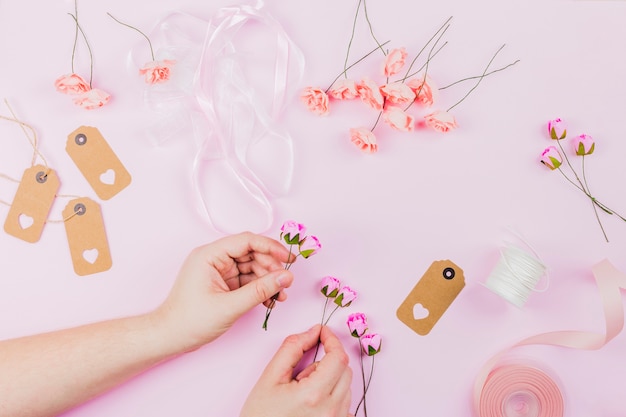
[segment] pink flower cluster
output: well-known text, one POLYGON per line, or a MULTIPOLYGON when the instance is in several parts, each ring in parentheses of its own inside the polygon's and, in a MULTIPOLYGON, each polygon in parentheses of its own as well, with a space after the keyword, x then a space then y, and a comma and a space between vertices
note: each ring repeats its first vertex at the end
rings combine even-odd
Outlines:
POLYGON ((111 96, 107 93, 99 89, 93 89, 88 82, 79 75, 74 73, 73 73, 60 76, 55 82, 55 87, 57 91, 65 94, 72 95, 74 104, 85 109, 90 110, 99 108, 103 106, 109 101, 111 96))
MULTIPOLYGON (((357 297, 357 293, 348 286, 341 286, 340 281, 336 278, 331 276, 322 277, 321 290, 322 294, 329 299, 334 299, 334 303, 339 307, 348 307, 357 297)), ((325 324, 324 320, 324 317, 321 322, 325 324)))

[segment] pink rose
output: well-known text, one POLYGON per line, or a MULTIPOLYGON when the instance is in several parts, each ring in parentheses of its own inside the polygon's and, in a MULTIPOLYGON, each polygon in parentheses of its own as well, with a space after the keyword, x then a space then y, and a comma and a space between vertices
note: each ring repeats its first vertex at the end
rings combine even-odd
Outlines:
POLYGON ((299 248, 300 254, 305 259, 317 253, 321 248, 321 244, 316 236, 310 235, 312 236, 307 236, 304 240, 300 242, 299 248))
POLYGON ((321 286, 321 290, 322 294, 329 298, 337 296, 340 285, 340 281, 336 278, 331 276, 327 276, 322 279, 321 286))
POLYGON ((547 123, 548 132, 551 138, 555 140, 563 139, 567 136, 567 131, 563 121, 559 118, 551 120, 547 123))
POLYGON ((455 118, 449 113, 445 111, 435 111, 435 112, 425 116, 425 120, 427 125, 440 132, 447 132, 453 129, 458 127, 455 118))
POLYGON ((357 296, 356 292, 351 289, 351 288, 347 286, 343 286, 339 291, 334 303, 341 307, 347 307, 355 300, 357 296))
POLYGON ((160 61, 152 61, 147 63, 139 70, 139 74, 145 76, 145 82, 149 84, 154 84, 161 83, 167 81, 170 77, 171 67, 177 62, 173 60, 162 60, 160 61))
POLYGON ((366 77, 356 84, 356 88, 360 98, 364 102, 374 109, 380 111, 383 109, 384 98, 377 84, 372 80, 366 77))
POLYGON ((307 106, 308 110, 317 115, 327 115, 329 112, 329 97, 324 91, 319 88, 315 87, 308 87, 303 90, 300 96, 301 101, 307 106))
POLYGON ((74 98, 74 103, 79 106, 88 110, 100 108, 109 101, 111 96, 107 93, 101 90, 97 89, 92 89, 74 98))
POLYGON ((406 132, 410 132, 414 130, 414 118, 398 107, 392 106, 388 106, 385 110, 383 114, 383 120, 390 126, 394 129, 400 131, 406 132))
POLYGON ((306 229, 304 225, 291 220, 287 220, 289 221, 285 221, 281 227, 281 232, 280 237, 284 239, 287 244, 298 244, 305 237, 306 229))
POLYGON ((408 81, 407 84, 414 92, 416 96, 415 101, 420 104, 424 106, 428 107, 432 106, 438 97, 438 90, 430 78, 428 76, 424 81, 424 77, 417 77, 419 78, 414 78, 408 81))
POLYGON ((387 102, 394 104, 407 104, 415 100, 416 96, 415 92, 406 84, 399 82, 394 82, 396 83, 387 84, 381 87, 380 90, 382 94, 386 99, 387 102))
POLYGON ((82 94, 87 92, 92 89, 87 82, 80 76, 74 73, 70 74, 64 75, 55 80, 55 86, 56 90, 62 93, 75 95, 76 94, 82 94))
POLYGON ((342 100, 353 99, 358 97, 358 92, 356 87, 356 83, 354 80, 342 78, 335 82, 329 91, 329 94, 332 98, 342 100))
POLYGON ((562 163, 562 158, 559 152, 556 147, 550 146, 543 151, 541 159, 541 163, 542 163, 546 166, 552 170, 554 170, 560 167, 562 163))
POLYGON ((359 338, 364 335, 368 328, 367 319, 364 313, 353 313, 348 316, 347 325, 349 329, 352 336, 359 338))
POLYGON ((589 155, 593 153, 595 149, 595 143, 594 139, 590 136, 585 134, 582 134, 573 139, 573 144, 576 155, 582 156, 589 155))
POLYGON ((381 337, 378 333, 365 334, 361 339, 361 344, 364 354, 365 352, 368 356, 372 356, 380 352, 381 346, 381 337))
POLYGON ((351 142, 353 143, 363 151, 370 153, 375 153, 377 150, 377 146, 376 139, 374 135, 370 130, 366 128, 361 127, 359 128, 351 128, 350 131, 351 142))
POLYGON ((389 77, 394 75, 398 73, 402 68, 404 66, 407 55, 406 49, 403 47, 391 50, 387 55, 384 64, 384 70, 383 70, 385 77, 389 77))

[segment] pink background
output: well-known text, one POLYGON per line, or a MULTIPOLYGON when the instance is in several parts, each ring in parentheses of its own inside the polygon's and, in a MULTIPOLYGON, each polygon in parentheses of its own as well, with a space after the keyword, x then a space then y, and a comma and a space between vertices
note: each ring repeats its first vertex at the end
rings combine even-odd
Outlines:
MULTIPOLYGON (((260 329, 264 310, 255 308, 218 341, 198 351, 159 366, 65 416, 236 416, 251 386, 283 338, 318 322, 324 300, 316 288, 322 275, 334 275, 359 291, 359 298, 349 310, 339 312, 330 324, 350 349, 354 371, 354 405, 360 397, 357 350, 343 323, 349 312, 364 311, 384 341, 368 397, 369 415, 469 416, 474 378, 488 358, 526 336, 553 330, 604 331, 604 317, 590 267, 606 257, 625 272, 626 223, 600 213, 611 243, 605 243, 587 198, 537 161, 543 149, 552 144, 544 132, 546 120, 557 116, 567 120, 571 134, 587 133, 597 139, 596 151, 586 164, 593 191, 610 207, 626 213, 623 122, 626 93, 625 75, 626 1, 458 1, 417 2, 369 0, 368 7, 377 36, 393 47, 405 46, 412 57, 447 17, 454 16, 445 48, 433 62, 429 74, 442 85, 480 73, 500 44, 508 44, 493 64, 494 69, 520 58, 518 65, 487 78, 454 112, 461 127, 446 135, 424 130, 396 134, 382 124, 378 129, 379 153, 363 155, 347 140, 349 127, 372 124, 377 114, 358 103, 340 106, 324 119, 311 115, 295 99, 281 121, 294 137, 295 162, 293 186, 285 196, 273 200, 274 222, 265 233, 276 238, 282 220, 294 219, 306 224, 323 242, 323 252, 292 268, 298 279, 289 291, 289 300, 274 311, 267 334, 260 329), (428 336, 419 336, 395 318, 396 309, 433 260, 450 259, 464 270, 467 286, 428 336), (548 292, 533 295, 521 310, 481 286, 498 260, 501 245, 512 238, 509 228, 521 233, 548 265, 551 281, 548 292)), ((62 179, 61 194, 86 195, 101 203, 114 266, 107 272, 80 278, 73 271, 62 224, 47 224, 40 241, 32 245, 0 232, 0 338, 4 339, 149 311, 164 299, 186 254, 196 246, 220 237, 200 211, 192 184, 193 138, 184 136, 157 147, 146 134, 157 123, 157 115, 143 104, 144 83, 129 60, 130 49, 146 47, 137 34, 110 21, 106 11, 147 31, 172 10, 188 11, 207 19, 230 1, 137 1, 79 2, 80 18, 94 52, 94 83, 114 96, 104 108, 90 112, 78 108, 54 89, 52 81, 69 70, 74 28, 67 12, 73 11, 73 1, 44 1, 0 1, 0 55, 3 61, 0 91, 21 118, 39 131, 41 151, 62 179), (109 201, 100 201, 64 151, 66 135, 80 125, 98 126, 133 177, 131 186, 109 201)), ((618 417, 626 413, 623 399, 626 335, 621 334, 601 351, 590 352, 541 347, 519 351, 523 360, 538 361, 561 382, 568 416, 618 417)), ((302 85, 327 85, 342 68, 356 1, 283 2, 268 0, 266 7, 304 52, 306 63, 302 85)), ((0 122, 0 172, 19 178, 30 162, 31 150, 18 126, 0 122)), ((471 89, 471 82, 441 92, 441 106, 450 106, 471 89)), ((373 48, 365 26, 359 24, 353 57, 373 48)), ((374 57, 354 69, 353 76, 372 73, 379 65, 374 57)), ((13 184, 0 179, 0 199, 11 201, 16 188, 13 184)), ((51 219, 59 219, 67 200, 59 199, 52 208, 51 219)), ((87 54, 80 48, 76 63, 80 71, 87 71, 87 54)), ((0 218, 4 219, 9 208, 0 205, 0 218)))

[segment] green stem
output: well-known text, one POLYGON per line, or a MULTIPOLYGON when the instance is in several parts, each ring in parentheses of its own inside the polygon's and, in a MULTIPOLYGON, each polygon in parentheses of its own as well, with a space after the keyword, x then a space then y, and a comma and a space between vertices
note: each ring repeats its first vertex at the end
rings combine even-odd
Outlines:
MULTIPOLYGON (((276 293, 271 297, 270 302, 268 305, 266 309, 265 319, 262 325, 262 328, 267 331, 267 327, 270 315, 276 303, 276 301, 280 293, 276 293)), ((293 264, 293 260, 292 262, 287 262, 285 266, 285 270, 289 270, 292 264, 293 264)), ((288 259, 291 259, 293 245, 289 245, 289 252, 288 259)))
POLYGON ((325 322, 322 324, 325 326, 327 325, 330 319, 333 315, 338 309, 341 306, 337 305, 334 309, 329 315, 325 322))
POLYGON ((137 28, 133 26, 126 23, 122 22, 109 13, 107 12, 108 15, 114 20, 118 23, 134 30, 141 34, 147 41, 150 49, 152 59, 154 62, 155 58, 153 48, 150 40, 147 35, 137 28))
MULTIPOLYGON (((343 75, 344 73, 345 78, 347 78, 347 71, 348 69, 347 64, 349 57, 349 55, 353 40, 354 39, 357 20, 362 0, 359 0, 353 23, 351 35, 348 45, 345 59, 344 64, 344 70, 343 75)), ((373 50, 375 51, 377 48, 373 50)))
POLYGON ((520 60, 519 59, 514 62, 507 65, 498 69, 491 71, 483 75, 479 76, 468 77, 463 79, 461 79, 446 86, 439 88, 439 90, 443 90, 453 86, 459 83, 470 80, 479 78, 483 78, 490 75, 504 70, 520 62, 520 60))
POLYGON ((367 10, 366 0, 362 0, 366 19, 367 22, 369 27, 370 33, 372 37, 376 43, 383 54, 385 56, 387 55, 385 51, 380 43, 377 39, 373 31, 373 29, 367 10))
MULTIPOLYGON (((322 317, 320 324, 321 323, 323 326, 324 322, 324 318, 326 311, 329 299, 329 297, 326 297, 326 302, 325 300, 322 317)), ((317 357, 321 341, 318 337, 318 343, 317 341, 316 349, 314 354, 313 363, 315 362, 317 357)))
MULTIPOLYGON (((346 75, 348 70, 350 69, 368 57, 375 52, 379 48, 377 47, 371 51, 361 58, 349 66, 334 79, 330 84, 325 91, 327 93, 334 84, 342 75, 346 75)), ((391 41, 386 41, 381 45, 385 45, 391 41)))
MULTIPOLYGON (((358 405, 357 403, 356 410, 354 410, 354 414, 355 416, 359 413, 359 408, 361 408, 361 404, 364 404, 365 400, 365 393, 367 392, 367 388, 365 382, 365 369, 363 366, 363 348, 361 345, 361 338, 359 335, 359 353, 360 353, 359 357, 359 361, 361 365, 361 379, 363 382, 363 394, 361 397, 361 401, 359 401, 358 405)), ((365 406, 362 408, 365 409, 365 406)))
MULTIPOLYGON (((433 40, 439 33, 444 27, 449 26, 448 24, 452 18, 452 16, 451 16, 444 22, 428 41, 422 48, 415 57, 407 69, 407 71, 404 77, 401 81, 403 82, 408 78, 416 74, 413 74, 409 75, 410 72, 413 66, 419 57, 424 51, 426 48, 433 40)), ((419 72, 418 70, 416 73, 419 72)))
MULTIPOLYGON (((84 39, 89 52, 90 58, 90 70, 89 85, 91 89, 92 87, 93 69, 93 56, 92 51, 86 36, 82 28, 78 22, 78 21, 77 17, 70 13, 68 13, 75 21, 77 27, 82 35, 84 39)), ((74 58, 74 54, 72 57, 72 64, 74 59, 74 58)))
MULTIPOLYGON (((607 243, 609 242, 608 237, 600 219, 598 213, 596 205, 592 198, 591 204, 592 202, 592 207, 594 211, 595 216, 599 224, 602 231, 604 237, 607 243)), ((585 155, 582 155, 582 173, 583 179, 586 189, 589 194, 591 194, 591 193, 586 176, 585 167, 585 155)))
POLYGON ((75 31, 75 35, 73 47, 72 52, 71 62, 71 66, 72 74, 74 74, 74 61, 77 44, 79 30, 77 21, 78 17, 77 0, 74 1, 75 11, 76 20, 75 31))

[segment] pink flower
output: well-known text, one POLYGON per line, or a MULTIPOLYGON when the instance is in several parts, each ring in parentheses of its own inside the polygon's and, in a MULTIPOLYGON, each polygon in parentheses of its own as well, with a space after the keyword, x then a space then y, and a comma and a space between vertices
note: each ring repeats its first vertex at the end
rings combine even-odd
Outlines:
POLYGON ((410 132, 414 130, 414 118, 398 107, 392 106, 388 106, 385 110, 383 114, 383 120, 390 126, 394 129, 400 131, 406 132, 410 132))
POLYGON ((424 106, 428 107, 432 106, 438 97, 438 90, 430 78, 428 76, 424 81, 424 77, 413 78, 406 83, 414 92, 416 96, 416 102, 424 106))
POLYGON ((554 140, 564 139, 567 135, 567 131, 563 121, 559 118, 555 118, 557 119, 550 120, 547 125, 549 136, 554 140))
POLYGON ((139 70, 139 74, 145 76, 145 82, 149 84, 154 84, 161 83, 167 81, 170 77, 171 67, 177 62, 173 60, 162 60, 160 61, 152 61, 147 63, 139 70))
POLYGON ((349 329, 352 336, 359 338, 364 335, 368 328, 367 319, 364 313, 353 313, 348 316, 347 325, 349 329))
POLYGON ((593 153, 595 148, 595 143, 594 139, 590 136, 585 134, 582 134, 573 139, 573 143, 576 154, 580 156, 589 155, 593 153))
POLYGON ((365 77, 360 82, 356 84, 356 88, 360 98, 363 102, 367 104, 371 107, 376 110, 381 111, 383 108, 384 99, 379 87, 374 81, 369 78, 365 77))
POLYGON ((301 240, 305 239, 306 228, 304 225, 291 220, 287 220, 289 221, 285 221, 281 227, 281 232, 280 237, 284 239, 287 244, 299 244, 301 240))
POLYGON ((396 83, 387 84, 381 87, 380 90, 382 94, 386 99, 387 102, 394 104, 407 104, 415 100, 416 96, 415 92, 406 84, 399 82, 394 82, 396 83))
POLYGON ((356 292, 351 289, 351 288, 347 286, 343 286, 339 291, 334 303, 341 307, 347 307, 355 300, 357 296, 356 292))
POLYGON ((404 66, 407 55, 406 49, 403 47, 391 50, 387 55, 384 64, 384 70, 383 70, 385 77, 389 77, 394 75, 398 73, 402 68, 404 66))
POLYGON ((559 152, 556 147, 550 146, 543 151, 541 159, 541 163, 542 163, 546 166, 552 170, 554 170, 560 167, 562 163, 562 158, 559 152))
POLYGON ((299 247, 300 255, 305 259, 317 253, 321 248, 321 244, 316 236, 310 235, 312 236, 307 236, 304 240, 300 242, 299 247))
POLYGON ((356 87, 356 83, 354 80, 348 79, 343 78, 334 83, 329 91, 329 95, 333 98, 341 100, 353 99, 358 97, 358 92, 356 87))
POLYGON ((331 276, 327 276, 322 279, 321 286, 321 290, 322 294, 329 298, 337 296, 340 285, 340 281, 336 278, 331 276))
POLYGON ((361 344, 364 354, 365 352, 368 356, 372 356, 380 352, 381 346, 381 337, 378 333, 365 334, 361 339, 361 344))
POLYGON ((324 91, 319 88, 315 87, 308 87, 303 90, 300 96, 301 101, 307 106, 308 110, 317 115, 327 115, 329 112, 329 97, 324 91))
POLYGON ((427 125, 440 132, 447 132, 453 129, 458 127, 455 118, 449 113, 445 111, 436 111, 430 114, 429 114, 424 117, 427 125))
POLYGON ((111 96, 107 93, 101 90, 97 89, 92 89, 74 98, 74 103, 82 108, 90 110, 99 108, 105 105, 109 101, 111 96))
POLYGON ((370 153, 375 153, 377 150, 377 146, 376 139, 374 135, 370 130, 366 128, 361 127, 359 128, 350 128, 350 134, 351 142, 353 143, 363 151, 370 153))
POLYGON ((87 82, 80 76, 74 73, 70 74, 64 75, 55 80, 55 86, 56 90, 62 93, 75 95, 76 94, 82 94, 87 92, 92 89, 87 82))

